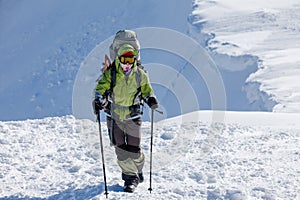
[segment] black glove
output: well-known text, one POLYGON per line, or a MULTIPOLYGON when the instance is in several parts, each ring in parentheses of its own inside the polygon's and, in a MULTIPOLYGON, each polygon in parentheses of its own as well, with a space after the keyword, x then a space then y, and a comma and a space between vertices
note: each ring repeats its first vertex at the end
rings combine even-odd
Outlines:
POLYGON ((93 108, 94 112, 95 115, 99 114, 99 112, 102 108, 101 103, 99 98, 95 99, 94 99, 92 103, 93 108))
POLYGON ((92 103, 93 106, 94 114, 96 114, 96 116, 99 112, 99 110, 101 110, 105 108, 108 104, 108 103, 107 99, 99 98, 95 98, 97 99, 94 99, 92 103))
POLYGON ((158 108, 158 102, 156 98, 152 96, 148 97, 148 99, 146 101, 146 102, 150 108, 154 110, 154 109, 158 108))

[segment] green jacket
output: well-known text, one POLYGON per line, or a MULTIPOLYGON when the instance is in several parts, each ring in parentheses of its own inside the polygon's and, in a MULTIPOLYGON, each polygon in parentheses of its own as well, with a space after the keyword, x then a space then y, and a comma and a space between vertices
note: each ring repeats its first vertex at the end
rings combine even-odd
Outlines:
MULTIPOLYGON (((115 59, 116 71, 116 80, 115 85, 113 89, 113 109, 114 113, 118 115, 117 117, 122 121, 130 117, 130 112, 129 107, 133 105, 138 91, 139 84, 141 88, 141 97, 144 98, 151 95, 154 95, 154 92, 150 83, 147 73, 142 69, 138 68, 136 62, 135 62, 129 75, 125 75, 119 63, 120 63, 118 58, 115 59), (136 75, 138 76, 137 70, 139 70, 140 80, 140 85, 137 81, 136 75)), ((104 95, 106 91, 110 90, 111 76, 111 68, 105 72, 99 80, 94 90, 97 91, 102 95, 104 95)))

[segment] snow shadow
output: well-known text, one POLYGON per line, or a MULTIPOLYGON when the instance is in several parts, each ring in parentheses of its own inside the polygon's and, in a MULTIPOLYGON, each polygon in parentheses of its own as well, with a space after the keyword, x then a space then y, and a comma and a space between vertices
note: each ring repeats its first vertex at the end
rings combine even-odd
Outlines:
MULTIPOLYGON (((225 54, 221 54, 211 51, 210 50, 210 55, 221 75, 224 86, 226 97, 226 110, 235 111, 271 111, 276 104, 268 94, 260 90, 261 84, 247 81, 250 75, 258 70, 259 58, 255 56, 251 55, 232 56, 225 54)), ((167 114, 167 118, 174 117, 183 114, 181 111, 181 103, 177 96, 172 92, 176 86, 181 87, 183 92, 188 94, 186 88, 182 87, 182 82, 178 79, 179 75, 185 77, 196 96, 199 107, 196 109, 197 105, 193 107, 194 109, 209 110, 213 109, 211 95, 204 77, 196 71, 192 65, 180 57, 168 52, 150 49, 142 50, 144 62, 151 62, 150 58, 162 64, 171 66, 174 70, 178 72, 178 76, 173 77, 169 75, 167 78, 171 84, 164 86, 157 84, 152 84, 160 103, 164 108, 167 114)), ((155 66, 151 65, 146 67, 150 75, 150 79, 155 66)), ((144 120, 148 121, 148 116, 145 116, 144 120)), ((208 79, 214 79, 214 77, 208 77, 208 79)), ((196 110, 188 110, 191 112, 196 110)), ((187 96, 186 99, 191 98, 187 96)))
MULTIPOLYGON (((104 193, 104 183, 100 183, 102 184, 91 186, 87 186, 84 188, 80 189, 70 188, 60 193, 46 198, 36 197, 20 197, 16 196, 4 197, 0 198, 0 200, 56 200, 60 199, 61 200, 73 199, 80 200, 90 199, 94 197, 103 193, 104 193)), ((108 187, 108 191, 121 192, 123 191, 123 187, 118 184, 115 185, 109 186, 108 187)))
MULTIPOLYGON (((250 74, 256 73, 260 66, 261 60, 257 56, 249 54, 237 55, 231 55, 224 53, 218 53, 216 46, 211 48, 210 44, 219 42, 218 41, 214 41, 215 35, 214 33, 209 33, 201 32, 205 24, 205 20, 202 20, 202 16, 197 15, 190 15, 188 19, 189 23, 189 35, 197 41, 203 48, 207 49, 208 53, 216 65, 221 74, 226 92, 226 109, 233 111, 264 111, 271 112, 276 103, 269 94, 261 90, 261 83, 257 82, 252 82, 247 79, 252 75, 250 74)), ((233 46, 235 45, 225 42, 218 45, 220 46, 233 46)), ((204 104, 204 109, 211 109, 210 107, 206 108, 208 104, 204 104)), ((200 98, 206 97, 204 94, 200 98)))

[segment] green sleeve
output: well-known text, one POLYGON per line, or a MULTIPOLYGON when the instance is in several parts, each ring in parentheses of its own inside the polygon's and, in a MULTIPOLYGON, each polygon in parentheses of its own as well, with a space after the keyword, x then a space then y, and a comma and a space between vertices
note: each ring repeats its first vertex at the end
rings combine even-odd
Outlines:
POLYGON ((154 95, 154 92, 151 85, 148 75, 145 71, 141 70, 141 77, 142 75, 141 83, 141 87, 142 97, 144 98, 150 95, 154 95))
POLYGON ((95 91, 97 91, 102 95, 108 90, 110 89, 110 84, 111 80, 110 75, 110 70, 107 71, 102 75, 97 84, 95 88, 95 91))

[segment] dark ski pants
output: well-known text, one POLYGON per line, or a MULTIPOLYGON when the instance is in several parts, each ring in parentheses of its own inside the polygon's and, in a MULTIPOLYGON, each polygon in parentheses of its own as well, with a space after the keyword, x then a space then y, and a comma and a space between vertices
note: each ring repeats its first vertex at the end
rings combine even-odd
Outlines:
POLYGON ((144 165, 145 157, 141 149, 141 129, 142 119, 140 118, 132 120, 127 120, 123 121, 117 120, 113 120, 113 122, 111 125, 111 118, 107 118, 107 123, 109 134, 112 127, 112 137, 111 139, 115 147, 115 152, 117 156, 118 163, 121 169, 122 169, 122 173, 131 176, 136 176, 141 173, 144 165))

